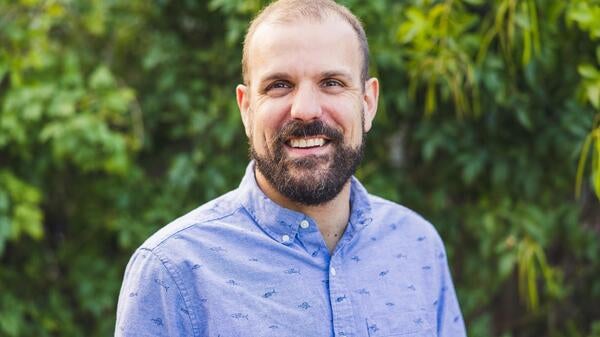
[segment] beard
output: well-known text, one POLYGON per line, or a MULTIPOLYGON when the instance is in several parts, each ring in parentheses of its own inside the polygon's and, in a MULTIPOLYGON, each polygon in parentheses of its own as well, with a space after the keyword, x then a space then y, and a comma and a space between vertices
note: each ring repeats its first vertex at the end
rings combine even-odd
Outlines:
POLYGON ((255 160, 256 167, 274 188, 284 196, 293 201, 303 205, 313 206, 328 202, 338 195, 344 186, 355 172, 363 157, 366 133, 363 133, 361 144, 354 148, 344 143, 342 133, 319 120, 307 123, 294 120, 284 125, 271 141, 271 146, 267 148, 266 155, 259 155, 250 140, 250 157, 255 160), (290 158, 286 155, 285 144, 292 137, 308 137, 310 136, 324 136, 328 138, 328 145, 333 146, 333 152, 323 155, 307 155, 300 158, 290 158))

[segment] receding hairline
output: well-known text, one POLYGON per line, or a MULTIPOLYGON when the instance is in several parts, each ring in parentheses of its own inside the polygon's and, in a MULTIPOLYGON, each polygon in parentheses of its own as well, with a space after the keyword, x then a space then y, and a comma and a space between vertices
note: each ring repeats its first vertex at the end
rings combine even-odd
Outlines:
POLYGON ((359 52, 362 56, 361 59, 361 78, 362 82, 366 81, 368 77, 368 73, 369 55, 368 44, 362 24, 359 19, 355 16, 345 7, 331 0, 280 0, 273 2, 262 10, 254 19, 250 24, 244 40, 242 62, 242 72, 244 83, 249 86, 249 52, 253 37, 260 26, 267 24, 288 24, 302 22, 312 22, 321 23, 331 19, 338 19, 349 24, 355 33, 358 43, 359 52))

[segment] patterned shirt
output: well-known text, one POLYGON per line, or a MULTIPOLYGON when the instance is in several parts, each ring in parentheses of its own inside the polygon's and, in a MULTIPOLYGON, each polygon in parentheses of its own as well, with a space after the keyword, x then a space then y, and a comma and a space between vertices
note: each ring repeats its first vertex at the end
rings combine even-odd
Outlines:
POLYGON ((202 206, 164 227, 147 240, 135 253, 127 266, 119 298, 115 336, 198 336, 231 337, 306 336, 310 337, 333 336, 433 336, 456 337, 466 336, 464 324, 453 286, 442 241, 431 224, 407 208, 367 193, 363 186, 353 177, 351 181, 351 214, 346 230, 331 255, 314 220, 303 214, 281 207, 266 196, 257 185, 252 162, 248 167, 239 188, 202 206))

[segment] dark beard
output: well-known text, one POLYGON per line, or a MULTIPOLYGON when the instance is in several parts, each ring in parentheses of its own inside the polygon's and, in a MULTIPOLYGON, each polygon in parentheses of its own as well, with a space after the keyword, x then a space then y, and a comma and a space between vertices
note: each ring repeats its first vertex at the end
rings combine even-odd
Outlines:
POLYGON ((328 202, 338 195, 344 186, 355 172, 363 157, 365 138, 366 134, 364 134, 360 145, 356 148, 343 144, 343 135, 337 130, 326 125, 321 120, 308 123, 293 121, 289 122, 281 129, 272 142, 271 146, 273 153, 268 153, 264 156, 259 155, 250 143, 250 156, 255 160, 257 168, 273 187, 290 200, 305 205, 318 205, 328 202), (330 145, 334 147, 332 154, 322 155, 310 155, 302 158, 292 159, 287 158, 284 147, 286 141, 293 137, 317 136, 322 135, 330 139, 330 145), (291 173, 292 170, 302 171, 301 176, 298 177, 291 173), (327 165, 325 169, 318 169, 323 164, 327 165))

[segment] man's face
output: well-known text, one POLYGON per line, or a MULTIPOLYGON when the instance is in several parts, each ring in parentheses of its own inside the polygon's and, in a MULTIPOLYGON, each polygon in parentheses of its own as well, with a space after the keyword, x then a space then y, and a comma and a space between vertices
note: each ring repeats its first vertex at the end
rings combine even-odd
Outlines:
POLYGON ((329 201, 338 194, 361 161, 364 134, 370 129, 377 105, 378 85, 376 78, 362 83, 360 73, 362 60, 357 37, 351 26, 342 20, 331 16, 321 22, 314 20, 302 20, 288 24, 266 22, 260 25, 249 43, 248 76, 248 86, 238 85, 237 97, 252 155, 256 162, 258 171, 279 193, 291 200, 306 205, 315 205, 329 201))

